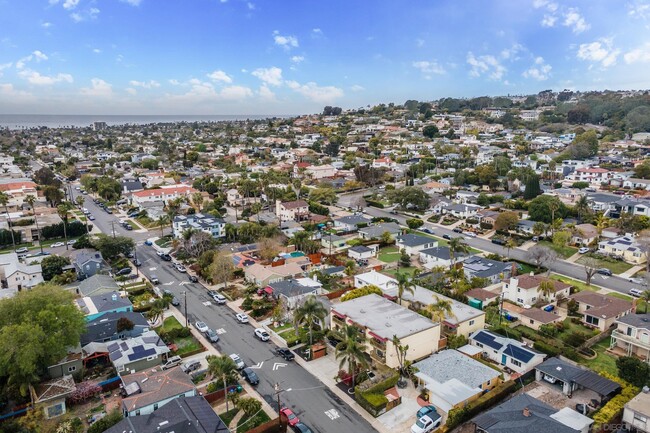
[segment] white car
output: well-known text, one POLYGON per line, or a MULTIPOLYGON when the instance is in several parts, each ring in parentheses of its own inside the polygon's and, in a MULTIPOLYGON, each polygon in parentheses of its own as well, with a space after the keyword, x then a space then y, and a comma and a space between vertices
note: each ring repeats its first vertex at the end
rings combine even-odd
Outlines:
POLYGON ((63 242, 58 242, 51 244, 51 247, 54 248, 61 247, 65 245, 65 243, 63 242))
POLYGON ((249 321, 249 319, 247 315, 243 313, 237 313, 236 316, 237 321, 238 321, 241 323, 248 323, 249 321))
POLYGON ((209 328, 205 323, 201 321, 197 321, 195 324, 195 327, 199 332, 204 333, 208 331, 209 329, 209 328))
POLYGON ((589 248, 585 247, 581 247, 578 251, 580 254, 584 254, 589 252, 590 251, 589 248))
POLYGON ((78 241, 75 239, 71 239, 73 240, 69 240, 67 243, 68 245, 72 245, 76 243, 78 241))
POLYGON ((227 299, 222 295, 218 293, 213 295, 213 299, 217 304, 222 305, 227 303, 227 299))
POLYGON ((260 340, 265 342, 270 340, 270 335, 262 328, 256 328, 254 331, 255 336, 260 339, 260 340))
POLYGON ((411 433, 427 433, 431 432, 440 426, 441 420, 440 416, 434 421, 429 415, 425 415, 418 419, 416 423, 411 427, 411 433))
POLYGON ((182 273, 183 273, 187 272, 186 268, 181 264, 176 264, 174 265, 176 269, 176 270, 182 273))
POLYGON ((237 369, 242 369, 246 366, 245 365, 242 359, 236 354, 232 354, 228 356, 233 360, 233 361, 237 367, 237 369))

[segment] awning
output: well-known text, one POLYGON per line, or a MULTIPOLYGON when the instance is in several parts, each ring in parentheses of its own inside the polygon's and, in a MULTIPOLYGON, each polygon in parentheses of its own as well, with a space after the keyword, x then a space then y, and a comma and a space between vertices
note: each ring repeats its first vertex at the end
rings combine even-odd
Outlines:
POLYGON ((368 331, 369 334, 373 337, 379 340, 384 342, 387 341, 387 338, 382 337, 376 334, 371 331, 368 331))
POLYGON ((339 313, 334 310, 331 310, 332 314, 340 319, 345 320, 346 316, 343 314, 339 313))
POLYGON ((574 378, 573 381, 578 384, 597 393, 602 396, 606 396, 619 390, 621 387, 618 383, 603 377, 589 370, 583 372, 574 378))
POLYGON ((267 287, 264 288, 264 292, 270 295, 273 294, 273 290, 272 288, 267 286, 267 287))

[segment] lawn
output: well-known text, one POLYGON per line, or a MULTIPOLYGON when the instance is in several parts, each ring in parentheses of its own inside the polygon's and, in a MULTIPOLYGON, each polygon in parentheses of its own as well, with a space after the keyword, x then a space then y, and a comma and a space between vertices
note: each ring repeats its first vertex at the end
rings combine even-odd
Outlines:
POLYGON ((597 334, 597 331, 589 328, 581 324, 573 323, 569 317, 562 322, 565 328, 562 332, 558 334, 558 338, 569 334, 575 332, 581 332, 589 336, 589 338, 597 334))
POLYGON ((396 276, 397 273, 405 273, 409 275, 410 276, 412 276, 415 271, 420 269, 410 266, 408 267, 401 267, 397 269, 384 270, 383 272, 392 276, 396 276))
POLYGON ((180 329, 184 327, 181 324, 174 316, 169 316, 171 317, 168 317, 163 321, 162 328, 165 331, 169 331, 173 329, 180 329))
POLYGON ((593 291, 599 291, 600 289, 599 287, 591 286, 586 285, 586 283, 566 277, 555 274, 551 274, 550 278, 569 284, 575 287, 580 291, 584 290, 593 291))
POLYGON ((628 270, 634 266, 623 261, 615 260, 605 260, 601 258, 598 258, 592 255, 587 255, 578 259, 575 263, 583 264, 583 266, 588 258, 595 260, 599 268, 607 268, 611 270, 615 274, 620 274, 628 270))
POLYGON ((591 347, 597 354, 596 358, 592 359, 587 359, 583 358, 581 361, 582 364, 597 372, 605 371, 615 376, 618 376, 618 370, 616 366, 616 357, 605 352, 610 346, 610 338, 606 338, 598 344, 591 347))
POLYGON ((537 245, 542 245, 550 248, 555 251, 564 258, 568 258, 575 254, 578 250, 578 248, 567 246, 561 247, 556 245, 551 242, 547 241, 540 241, 537 245))
POLYGON ((623 294, 615 292, 612 292, 607 294, 609 296, 621 299, 628 301, 633 301, 634 298, 630 296, 623 294))
POLYGON ((171 242, 171 236, 167 236, 159 238, 154 242, 160 247, 163 248, 168 247, 171 242))
POLYGON ((226 412, 224 412, 218 415, 227 427, 230 423, 232 421, 239 411, 239 409, 237 408, 233 408, 226 412))
POLYGON ((183 355, 191 352, 195 352, 204 348, 194 336, 190 336, 185 338, 179 338, 174 340, 173 344, 176 345, 176 349, 174 352, 175 355, 183 356, 183 355))
POLYGON ((277 333, 280 333, 288 329, 293 328, 293 324, 289 323, 284 323, 286 324, 276 327, 271 326, 269 327, 277 333))
POLYGON ((238 421, 236 432, 241 433, 246 432, 271 420, 269 416, 262 410, 261 410, 252 417, 244 416, 238 421))
POLYGON ((379 260, 386 263, 390 263, 398 261, 400 257, 400 253, 396 245, 391 247, 382 248, 379 252, 378 256, 379 260))

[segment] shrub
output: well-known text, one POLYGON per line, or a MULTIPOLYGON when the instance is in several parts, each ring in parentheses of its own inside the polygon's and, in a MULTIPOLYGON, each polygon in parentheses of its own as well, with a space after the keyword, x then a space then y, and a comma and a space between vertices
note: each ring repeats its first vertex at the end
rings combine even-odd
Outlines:
POLYGON ((410 218, 412 219, 407 219, 406 222, 407 226, 411 229, 416 229, 422 226, 424 223, 421 219, 417 218, 410 218))
POLYGON ((363 393, 362 396, 368 403, 375 408, 380 409, 386 406, 388 402, 387 398, 384 394, 372 393, 363 393))
POLYGON ((252 309, 253 303, 253 299, 249 296, 247 296, 242 303, 241 308, 244 310, 248 311, 252 309))
POLYGON ((355 389, 355 393, 382 393, 386 390, 395 386, 399 379, 399 373, 394 370, 389 370, 385 372, 380 374, 377 378, 372 381, 367 381, 356 386, 355 389))
POLYGON ((552 337, 556 336, 560 331, 556 325, 552 324, 545 324, 540 326, 540 332, 545 335, 552 337))
POLYGON ((479 223, 479 220, 476 218, 470 218, 472 217, 465 219, 466 224, 470 225, 474 225, 479 223))
POLYGON ((369 207, 370 206, 382 209, 385 207, 383 203, 376 201, 368 199, 366 199, 366 203, 369 207))
POLYGON ((566 335, 562 337, 562 341, 566 343, 568 345, 573 347, 577 347, 583 344, 587 339, 586 335, 584 333, 577 331, 578 332, 573 332, 566 335))
POLYGON ((448 416, 446 426, 448 431, 468 420, 480 412, 488 409, 494 405, 500 402, 503 398, 511 393, 517 385, 515 381, 507 381, 499 385, 489 392, 483 395, 463 408, 459 408, 450 410, 448 416))
POLYGON ((377 294, 381 296, 383 294, 382 290, 378 287, 373 285, 368 285, 363 287, 355 289, 349 291, 339 299, 343 302, 371 294, 377 294))
POLYGON ((104 418, 97 421, 89 427, 87 433, 101 433, 108 429, 123 419, 122 413, 118 409, 106 415, 104 418))
POLYGON ((481 222, 480 224, 480 228, 482 229, 489 230, 493 229, 493 224, 486 222, 481 222))
POLYGON ((600 375, 617 383, 622 387, 621 393, 617 395, 610 400, 596 412, 592 416, 594 423, 593 428, 596 432, 602 425, 610 423, 622 412, 624 405, 639 393, 639 388, 634 386, 623 380, 604 371, 599 371, 600 375))
POLYGON ((535 341, 533 345, 534 349, 547 354, 551 357, 553 357, 558 355, 563 352, 562 351, 561 349, 554 346, 552 346, 541 341, 535 341))
POLYGON ((220 389, 220 387, 216 382, 212 382, 207 385, 206 390, 209 393, 211 393, 215 392, 220 389))

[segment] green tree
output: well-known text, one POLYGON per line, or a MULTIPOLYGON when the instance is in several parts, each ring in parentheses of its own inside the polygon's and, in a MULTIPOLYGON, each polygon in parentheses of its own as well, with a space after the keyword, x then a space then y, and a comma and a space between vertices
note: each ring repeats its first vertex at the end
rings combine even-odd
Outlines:
POLYGON ((308 328, 310 340, 310 348, 313 344, 313 331, 316 324, 322 329, 324 325, 324 320, 328 313, 322 302, 314 295, 310 295, 299 307, 294 310, 294 324, 296 327, 301 326, 305 326, 308 328))
POLYGON ((240 397, 236 403, 237 407, 245 413, 246 417, 250 417, 254 415, 262 409, 262 403, 258 399, 251 397, 240 397))
POLYGON ((347 301, 371 294, 375 294, 383 296, 383 291, 378 286, 374 285, 367 285, 362 287, 351 290, 345 293, 340 299, 341 303, 347 301))
POLYGON ((412 186, 407 186, 402 188, 389 191, 386 194, 387 198, 393 203, 397 203, 404 209, 412 208, 421 211, 423 211, 427 209, 429 205, 429 196, 420 188, 412 186))
POLYGON ((422 132, 423 136, 427 138, 432 139, 437 136, 438 136, 439 132, 439 129, 434 125, 428 125, 423 128, 422 132))
POLYGON ((574 209, 578 215, 578 219, 582 222, 585 215, 589 214, 589 213, 591 209, 590 208, 589 201, 586 195, 582 195, 574 205, 574 209))
POLYGON ((538 236, 539 236, 546 232, 546 225, 542 222, 535 222, 532 227, 533 235, 538 236))
POLYGON ((547 280, 542 281, 538 287, 537 291, 541 296, 543 299, 548 300, 550 296, 554 293, 555 293, 555 286, 554 282, 549 279, 545 279, 547 280))
POLYGON ((648 306, 650 303, 650 290, 646 290, 641 294, 640 299, 640 300, 644 302, 644 314, 648 312, 648 306))
POLYGON ((44 258, 41 262, 43 280, 50 281, 54 277, 63 273, 63 268, 70 265, 71 263, 70 259, 66 257, 55 255, 49 255, 44 258))
POLYGON ((47 373, 47 367, 59 361, 66 355, 68 347, 77 345, 81 335, 85 330, 84 315, 73 302, 74 295, 57 286, 43 284, 31 290, 18 292, 13 298, 0 301, 0 377, 6 378, 8 384, 18 387, 22 395, 27 395, 28 386, 39 381, 47 373))
POLYGON ((310 190, 309 195, 309 200, 317 202, 321 204, 331 205, 337 202, 338 198, 335 190, 331 188, 315 188, 310 190))
POLYGON ((539 182, 539 177, 535 175, 536 176, 530 176, 525 185, 524 199, 531 200, 538 196, 542 193, 539 182))
POLYGON ((558 247, 561 248, 565 247, 567 245, 571 238, 571 233, 567 231, 558 231, 553 234, 552 239, 553 244, 558 247))
POLYGON ((399 264, 402 267, 410 267, 411 265, 411 256, 407 253, 405 249, 402 249, 400 253, 399 264))
POLYGON ((567 214, 567 208, 557 197, 546 195, 541 195, 533 199, 529 204, 529 218, 534 221, 540 221, 549 224, 557 218, 565 218, 567 214))
POLYGON ((626 357, 621 357, 616 360, 616 364, 619 375, 622 379, 635 386, 642 387, 650 384, 650 365, 635 357, 625 356, 626 357))
POLYGON ((121 254, 126 255, 135 249, 135 243, 133 239, 125 236, 117 236, 114 238, 104 234, 98 234, 92 242, 94 248, 98 250, 102 255, 104 259, 110 261, 116 258, 121 254))
POLYGON ((450 240, 448 245, 450 252, 450 257, 452 268, 455 267, 456 262, 457 258, 457 254, 465 254, 469 253, 469 247, 461 237, 455 237, 450 240))
POLYGON ((43 188, 43 194, 47 202, 53 207, 57 206, 63 200, 64 196, 63 192, 59 188, 55 186, 50 185, 43 188))
POLYGON ((364 351, 366 338, 361 333, 356 326, 346 324, 338 334, 342 337, 342 341, 335 347, 335 356, 337 360, 340 360, 339 369, 342 369, 347 364, 348 373, 352 376, 352 387, 354 390, 357 372, 358 373, 359 367, 368 368, 368 362, 364 351))
POLYGON ((502 231, 507 231, 514 230, 519 222, 519 214, 514 211, 507 211, 499 214, 495 220, 494 229, 502 231))
POLYGON ((446 318, 451 318, 455 317, 453 310, 453 305, 451 300, 446 300, 438 298, 436 295, 433 295, 435 302, 428 305, 425 310, 431 314, 431 319, 440 323, 444 322, 446 318))
POLYGON ((410 218, 412 219, 407 219, 406 222, 407 226, 411 229, 416 229, 420 227, 424 224, 423 220, 422 220, 418 218, 410 218))
POLYGON ((638 165, 634 168, 634 174, 636 178, 645 179, 650 179, 650 160, 647 160, 642 163, 638 165))
POLYGON ((415 284, 412 278, 406 273, 400 272, 395 274, 397 282, 398 288, 398 303, 401 305, 404 293, 409 293, 413 295, 415 290, 415 284))
POLYGON ((210 355, 205 358, 208 363, 208 371, 215 377, 220 378, 223 382, 223 388, 225 391, 226 407, 226 411, 228 411, 228 400, 227 383, 230 381, 236 381, 236 375, 237 367, 233 360, 227 355, 218 356, 210 355))

